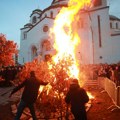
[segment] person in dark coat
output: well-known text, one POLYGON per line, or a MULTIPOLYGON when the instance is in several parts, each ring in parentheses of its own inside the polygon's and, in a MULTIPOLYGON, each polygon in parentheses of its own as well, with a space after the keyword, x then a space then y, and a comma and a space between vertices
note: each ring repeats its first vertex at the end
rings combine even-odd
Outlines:
POLYGON ((70 85, 70 88, 66 95, 65 100, 65 101, 67 104, 71 104, 71 111, 73 114, 75 118, 75 120, 87 120, 86 110, 85 107, 85 102, 86 104, 89 100, 89 98, 86 92, 82 87, 81 89, 78 83, 78 80, 77 79, 73 79, 70 85))
POLYGON ((30 78, 25 80, 25 81, 13 89, 13 90, 10 95, 10 96, 19 90, 23 87, 24 87, 24 91, 23 91, 20 103, 18 107, 17 113, 15 119, 15 120, 19 120, 25 107, 28 107, 30 110, 30 112, 33 118, 33 120, 36 120, 36 117, 34 108, 34 104, 37 98, 40 85, 45 85, 49 84, 46 82, 40 81, 35 77, 35 73, 36 72, 32 71, 30 73, 30 78))

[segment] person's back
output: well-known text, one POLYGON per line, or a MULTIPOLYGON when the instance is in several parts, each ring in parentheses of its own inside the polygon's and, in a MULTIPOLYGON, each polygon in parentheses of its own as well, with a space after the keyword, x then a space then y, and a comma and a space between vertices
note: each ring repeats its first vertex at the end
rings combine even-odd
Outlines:
POLYGON ((23 90, 22 98, 25 102, 29 104, 34 103, 37 98, 38 92, 40 86, 40 82, 34 77, 32 77, 28 80, 26 80, 25 85, 24 92, 23 90))
POLYGON ((86 104, 89 100, 89 98, 86 92, 83 88, 80 88, 80 87, 76 80, 75 79, 76 83, 75 84, 71 84, 70 87, 70 88, 66 96, 65 100, 68 105, 70 102, 71 106, 71 111, 73 114, 75 118, 75 120, 87 120, 86 112, 85 107, 85 102, 86 104))
POLYGON ((72 109, 79 109, 77 110, 85 108, 85 103, 88 102, 89 98, 86 96, 85 91, 83 88, 78 87, 74 87, 70 89, 70 98, 71 96, 70 100, 71 98, 71 103, 72 109))

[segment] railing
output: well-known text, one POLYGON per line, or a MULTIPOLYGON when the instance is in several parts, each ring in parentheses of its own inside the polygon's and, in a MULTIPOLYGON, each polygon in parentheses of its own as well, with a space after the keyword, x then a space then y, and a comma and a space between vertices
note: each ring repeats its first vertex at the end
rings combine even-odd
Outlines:
POLYGON ((98 80, 98 85, 104 89, 105 89, 105 90, 109 95, 115 104, 116 106, 120 108, 120 86, 117 86, 116 88, 116 84, 114 82, 107 78, 103 77, 99 77, 98 80))

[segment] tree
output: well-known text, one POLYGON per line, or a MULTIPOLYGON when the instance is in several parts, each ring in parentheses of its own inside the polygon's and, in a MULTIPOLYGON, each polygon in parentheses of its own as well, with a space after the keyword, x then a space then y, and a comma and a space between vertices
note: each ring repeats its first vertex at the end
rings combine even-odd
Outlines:
MULTIPOLYGON (((57 119, 57 118, 61 118, 61 120, 64 113, 65 115, 66 111, 66 105, 64 101, 64 98, 67 91, 69 87, 70 81, 73 78, 70 78, 68 74, 69 72, 69 68, 71 65, 73 61, 71 57, 69 56, 68 58, 60 60, 59 58, 58 63, 56 63, 51 59, 48 60, 48 57, 47 60, 40 60, 40 61, 36 58, 31 62, 25 63, 24 66, 21 71, 17 74, 16 79, 18 80, 13 81, 13 84, 18 84, 22 81, 26 79, 29 79, 30 73, 30 71, 35 71, 35 74, 39 81, 40 80, 41 80, 45 82, 49 82, 49 84, 41 89, 40 90, 38 98, 36 102, 36 109, 42 113, 41 115, 40 113, 40 118, 48 119, 53 117, 57 119), (55 113, 58 112, 57 114, 55 113)), ((63 58, 65 58, 64 56, 63 58)))
POLYGON ((13 42, 15 41, 7 40, 4 34, 0 34, 0 67, 3 66, 14 65, 15 61, 14 63, 14 55, 17 54, 17 44, 15 43, 13 42))

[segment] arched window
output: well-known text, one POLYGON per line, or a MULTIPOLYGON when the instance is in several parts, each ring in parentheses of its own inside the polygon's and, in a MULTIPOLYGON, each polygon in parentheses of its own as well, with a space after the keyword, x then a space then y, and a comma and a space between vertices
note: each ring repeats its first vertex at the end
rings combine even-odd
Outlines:
POLYGON ((47 14, 45 14, 45 17, 47 17, 47 14))
POLYGON ((118 29, 118 23, 116 23, 116 29, 118 29))
POLYGON ((50 16, 52 19, 53 17, 53 11, 51 11, 50 16))
POLYGON ((23 34, 23 40, 27 39, 27 33, 26 30, 23 34))
POLYGON ((33 24, 37 22, 36 16, 34 16, 32 20, 32 22, 33 24))
POLYGON ((112 28, 112 23, 110 21, 110 28, 112 28))
POLYGON ((49 40, 44 40, 42 43, 42 51, 47 51, 51 50, 51 44, 49 40))
POLYGON ((31 50, 31 54, 32 60, 37 56, 37 50, 36 46, 32 46, 31 50))

